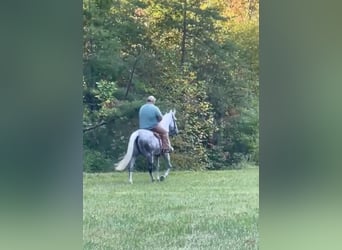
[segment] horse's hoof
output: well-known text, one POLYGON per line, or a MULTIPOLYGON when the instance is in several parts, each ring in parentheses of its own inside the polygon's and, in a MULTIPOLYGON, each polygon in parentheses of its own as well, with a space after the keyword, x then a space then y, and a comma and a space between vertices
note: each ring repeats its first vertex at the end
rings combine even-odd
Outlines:
POLYGON ((164 181, 165 177, 164 176, 160 176, 160 181, 164 181))

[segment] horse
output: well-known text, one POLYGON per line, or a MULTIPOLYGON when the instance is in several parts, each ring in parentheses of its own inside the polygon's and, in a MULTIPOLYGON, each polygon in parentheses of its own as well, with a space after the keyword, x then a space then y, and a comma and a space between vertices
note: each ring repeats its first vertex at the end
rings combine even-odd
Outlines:
MULTIPOLYGON (((129 139, 127 151, 125 155, 121 161, 115 165, 115 170, 120 171, 124 171, 128 165, 129 179, 129 183, 133 185, 133 170, 136 158, 140 155, 142 155, 146 157, 148 164, 148 170, 152 182, 156 181, 153 175, 154 159, 156 159, 157 173, 157 181, 163 181, 168 175, 172 167, 170 160, 170 153, 162 153, 160 139, 151 131, 147 129, 138 129, 131 134, 129 139), (167 166, 167 170, 163 175, 159 177, 159 158, 162 154, 166 162, 167 166)), ((177 110, 171 110, 165 114, 159 124, 169 133, 169 136, 177 135, 179 131, 177 127, 175 114, 177 110)))

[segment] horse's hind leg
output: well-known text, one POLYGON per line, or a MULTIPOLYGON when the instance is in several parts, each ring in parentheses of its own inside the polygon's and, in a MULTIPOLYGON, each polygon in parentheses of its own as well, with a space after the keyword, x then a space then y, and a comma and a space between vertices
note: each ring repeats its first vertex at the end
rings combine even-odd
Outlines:
POLYGON ((133 157, 132 158, 130 161, 128 169, 129 175, 129 183, 132 184, 133 184, 133 175, 135 160, 137 158, 133 157))
POLYGON ((153 157, 154 156, 151 155, 147 156, 148 165, 148 169, 151 179, 152 182, 154 182, 153 171, 153 157))

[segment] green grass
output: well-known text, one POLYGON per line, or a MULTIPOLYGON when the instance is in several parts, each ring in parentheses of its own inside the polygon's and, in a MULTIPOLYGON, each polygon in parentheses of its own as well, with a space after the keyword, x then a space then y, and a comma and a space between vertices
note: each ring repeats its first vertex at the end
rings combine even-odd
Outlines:
POLYGON ((121 173, 93 174, 84 174, 83 249, 206 249, 258 249, 258 230, 257 226, 259 206, 259 176, 258 167, 240 170, 196 172, 171 172, 164 182, 151 183, 148 173, 134 173, 133 177, 134 185, 128 184, 128 172, 121 173))

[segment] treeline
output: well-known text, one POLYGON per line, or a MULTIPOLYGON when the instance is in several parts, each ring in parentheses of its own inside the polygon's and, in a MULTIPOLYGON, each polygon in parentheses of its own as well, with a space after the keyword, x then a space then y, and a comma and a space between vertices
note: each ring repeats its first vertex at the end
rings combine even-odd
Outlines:
POLYGON ((138 126, 138 110, 148 95, 154 95, 157 99, 157 104, 163 113, 175 108, 177 112, 178 126, 182 133, 171 139, 176 152, 171 156, 175 169, 223 169, 240 167, 246 160, 258 164, 259 134, 258 99, 259 95, 258 30, 259 0, 217 0, 211 1, 189 0, 171 0, 167 1, 155 0, 83 0, 83 27, 84 41, 83 50, 84 154, 84 172, 112 171, 114 163, 125 153, 129 136, 138 126))

